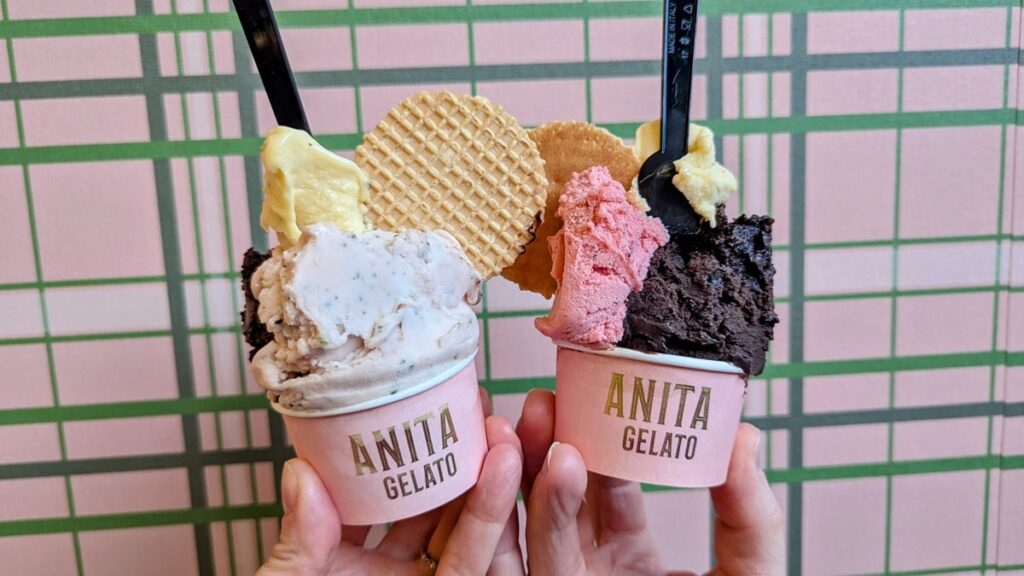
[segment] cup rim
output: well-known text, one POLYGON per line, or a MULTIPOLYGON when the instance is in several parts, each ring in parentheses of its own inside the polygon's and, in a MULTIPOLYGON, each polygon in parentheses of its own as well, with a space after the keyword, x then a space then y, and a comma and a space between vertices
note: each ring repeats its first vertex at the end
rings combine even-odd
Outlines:
POLYGON ((318 418, 348 414, 376 408, 414 396, 432 388, 450 379, 467 367, 475 359, 476 351, 440 373, 422 383, 409 387, 398 392, 351 405, 343 406, 331 410, 314 412, 298 411, 282 407, 277 402, 271 401, 271 407, 277 412, 286 416, 300 418, 318 418))
POLYGON ((554 343, 559 347, 573 350, 578 352, 631 360, 668 366, 695 369, 705 371, 742 375, 746 373, 740 368, 728 362, 696 358, 669 354, 644 352, 618 346, 607 349, 592 349, 565 341, 555 340, 554 343))

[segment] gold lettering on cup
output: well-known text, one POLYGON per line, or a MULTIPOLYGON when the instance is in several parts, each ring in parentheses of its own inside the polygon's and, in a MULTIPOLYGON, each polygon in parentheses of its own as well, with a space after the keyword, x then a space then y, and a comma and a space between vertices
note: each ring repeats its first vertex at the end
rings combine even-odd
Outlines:
POLYGON ((695 429, 699 421, 703 430, 707 430, 711 396, 711 389, 707 387, 702 387, 701 392, 693 418, 690 425, 690 429, 695 429))
POLYGON ((645 389, 642 377, 635 377, 632 398, 632 404, 630 410, 630 420, 636 420, 638 405, 642 413, 642 421, 650 423, 651 409, 653 403, 654 387, 657 381, 653 379, 649 380, 649 384, 645 389))
POLYGON ((605 415, 611 415, 611 411, 615 409, 619 418, 623 417, 623 374, 612 372, 611 381, 604 411, 605 415))
POLYGON ((356 476, 371 475, 386 472, 393 472, 382 477, 382 485, 386 495, 390 499, 405 497, 427 490, 456 475, 459 469, 456 455, 449 450, 459 441, 455 420, 447 403, 438 408, 396 425, 387 426, 368 433, 373 439, 376 450, 367 449, 362 433, 349 435, 356 476), (417 442, 426 447, 425 457, 417 447, 417 442), (431 458, 417 467, 411 466, 420 462, 421 458, 431 458), (432 426, 435 417, 439 425, 432 426), (449 451, 443 455, 438 452, 449 451))
POLYGON ((675 426, 681 429, 683 416, 685 412, 686 400, 689 393, 695 391, 695 387, 688 384, 676 384, 675 389, 681 392, 679 400, 678 410, 676 417, 675 426))
POLYGON ((388 456, 390 456, 396 468, 404 467, 404 461, 401 450, 399 447, 396 431, 394 425, 388 429, 390 444, 379 429, 372 432, 378 451, 382 470, 387 471, 391 469, 388 456))
POLYGON ((448 448, 449 442, 453 444, 458 441, 458 437, 452 417, 447 404, 441 405, 440 413, 442 449, 448 448))
MULTIPOLYGON (((685 383, 661 382, 660 395, 656 398, 655 393, 659 388, 657 379, 633 376, 633 387, 630 393, 625 392, 626 374, 612 371, 603 411, 604 415, 636 422, 651 423, 656 408, 658 425, 674 422, 674 427, 679 429, 708 430, 712 389, 705 386, 700 387, 695 406, 687 401, 691 393, 697 393, 697 386, 685 383), (678 392, 678 401, 673 402, 671 396, 678 392), (692 405, 692 414, 688 411, 692 405)), ((699 440, 696 435, 630 425, 623 427, 621 447, 624 451, 659 457, 693 459, 696 455, 699 440)))
POLYGON ((350 435, 351 446, 354 459, 357 476, 361 476, 364 472, 364 468, 368 469, 370 474, 376 474, 377 470, 371 459, 360 434, 355 435, 350 435))

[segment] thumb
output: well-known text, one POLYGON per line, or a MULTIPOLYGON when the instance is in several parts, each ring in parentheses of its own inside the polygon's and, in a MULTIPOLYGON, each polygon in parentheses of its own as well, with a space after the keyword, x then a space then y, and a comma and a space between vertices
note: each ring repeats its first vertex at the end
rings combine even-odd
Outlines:
POLYGON ((265 565, 259 571, 257 576, 298 575, 326 574, 341 540, 341 523, 333 503, 316 471, 304 460, 296 458, 285 463, 282 475, 281 496, 285 514, 282 520, 280 537, 265 565))
POLYGON ((756 463, 761 432, 751 424, 743 424, 738 431, 726 483, 710 491, 716 516, 715 531, 715 548, 718 565, 713 574, 781 575, 785 573, 784 518, 764 473, 756 463))
MULTIPOLYGON (((586 564, 581 543, 580 525, 589 526, 591 521, 585 514, 583 506, 588 479, 586 469, 579 453, 572 445, 557 443, 551 445, 546 459, 534 483, 527 502, 526 529, 527 556, 529 573, 566 575, 586 574, 586 564)), ((593 547, 592 531, 587 545, 593 547)))

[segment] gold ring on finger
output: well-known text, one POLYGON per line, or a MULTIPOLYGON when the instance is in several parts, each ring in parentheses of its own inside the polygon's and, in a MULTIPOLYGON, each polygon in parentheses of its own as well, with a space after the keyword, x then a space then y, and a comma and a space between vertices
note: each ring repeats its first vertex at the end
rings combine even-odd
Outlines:
POLYGON ((420 551, 420 558, 427 567, 430 574, 434 574, 439 566, 439 561, 430 555, 428 551, 425 549, 420 551))

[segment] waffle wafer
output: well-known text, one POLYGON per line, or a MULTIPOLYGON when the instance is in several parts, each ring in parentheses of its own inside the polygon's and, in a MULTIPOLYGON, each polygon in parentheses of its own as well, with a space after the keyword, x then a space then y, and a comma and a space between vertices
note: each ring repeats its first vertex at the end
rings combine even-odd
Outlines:
MULTIPOLYGON (((529 131, 529 136, 536 144, 545 163, 545 173, 548 181, 547 196, 543 219, 534 239, 526 248, 512 266, 503 270, 502 276, 518 285, 521 289, 536 292, 550 298, 556 290, 556 282, 551 276, 552 261, 547 248, 547 238, 555 234, 563 224, 557 217, 558 201, 562 188, 575 172, 579 172, 596 165, 606 166, 614 179, 630 190, 631 182, 639 171, 640 161, 629 147, 608 131, 588 123, 578 122, 550 122, 529 131)), ((642 198, 630 198, 630 202, 646 211, 642 198)))
POLYGON ((423 92, 400 103, 366 136, 356 152, 356 161, 371 180, 370 221, 379 229, 396 231, 404 229, 445 230, 459 240, 467 255, 485 279, 493 276, 512 263, 532 237, 545 202, 547 186, 541 157, 536 146, 511 115, 484 98, 452 94, 423 92))

